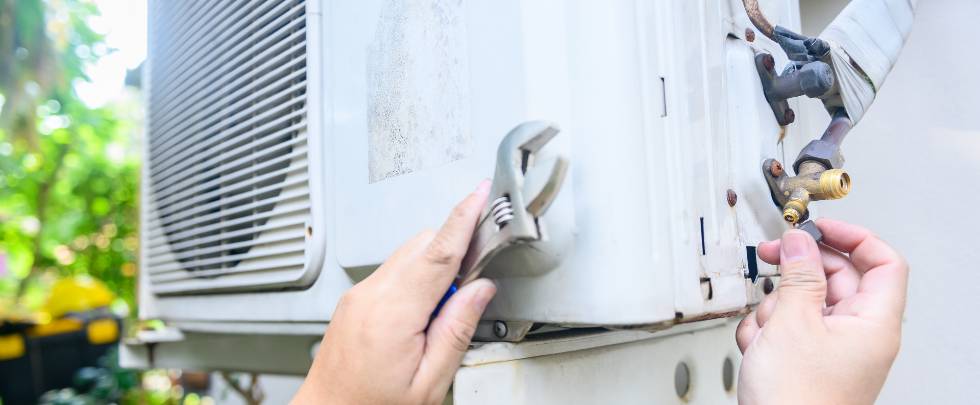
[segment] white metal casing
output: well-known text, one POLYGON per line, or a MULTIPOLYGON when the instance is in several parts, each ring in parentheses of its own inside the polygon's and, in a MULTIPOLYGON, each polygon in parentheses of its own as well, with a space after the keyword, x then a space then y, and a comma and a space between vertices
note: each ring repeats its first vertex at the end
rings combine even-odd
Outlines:
MULTIPOLYGON (((645 403, 670 404, 735 404, 737 376, 740 358, 733 338, 736 321, 711 320, 652 333, 639 331, 610 331, 599 333, 568 333, 515 343, 507 342, 477 343, 464 357, 445 403, 473 405, 480 404, 621 404, 645 403), (682 396, 677 391, 678 368, 682 363, 688 389, 682 396)), ((303 375, 311 365, 310 349, 317 337, 280 335, 256 337, 238 334, 187 334, 182 342, 159 341, 151 348, 144 345, 123 345, 119 354, 129 368, 178 368, 236 370, 276 374, 303 375)), ((297 376, 287 388, 271 382, 263 374, 262 387, 270 397, 289 398, 293 391, 281 392, 283 388, 294 391, 303 379, 297 376)))
MULTIPOLYGON (((719 316, 737 312, 759 296, 759 287, 746 280, 747 247, 778 235, 784 228, 760 173, 763 158, 784 158, 778 127, 764 99, 752 60, 754 48, 765 49, 785 61, 777 47, 760 35, 753 45, 741 39, 749 25, 739 1, 486 2, 372 0, 361 2, 307 2, 309 161, 320 166, 310 172, 312 238, 306 238, 307 263, 323 263, 307 271, 313 284, 303 289, 256 289, 252 291, 155 295, 148 277, 141 277, 141 318, 164 318, 188 330, 304 334, 318 334, 340 295, 416 231, 437 227, 454 203, 492 171, 496 145, 509 128, 527 119, 546 119, 560 124, 562 132, 545 153, 568 155, 572 165, 564 190, 545 218, 546 228, 565 255, 560 265, 535 276, 499 277, 500 291, 484 318, 569 325, 641 326, 675 320, 719 316), (400 166, 400 174, 371 178, 371 124, 378 128, 426 128, 437 133, 433 143, 411 146, 419 159, 400 166), (377 126, 378 99, 403 109, 459 101, 438 111, 458 115, 421 118, 422 124, 399 117, 377 126), (405 88, 424 89, 443 73, 455 87, 392 96, 367 84, 385 83, 384 74, 424 81, 405 88), (437 132, 448 127, 468 132, 462 141, 437 132), (728 188, 739 195, 735 208, 725 202, 728 188), (447 45, 439 41, 449 34, 466 37, 447 45), (405 53, 394 63, 383 56, 394 51, 405 53), (460 64, 435 66, 432 57, 460 64), (451 158, 438 157, 450 141, 451 158)), ((785 26, 798 27, 796 1, 774 0, 762 3, 771 19, 785 26)), ((807 138, 790 126, 786 134, 786 151, 792 155, 807 138)), ((774 268, 758 263, 761 274, 775 274, 774 268)), ((150 75, 155 62, 151 44, 150 75)), ((221 277, 199 281, 221 283, 221 277)))

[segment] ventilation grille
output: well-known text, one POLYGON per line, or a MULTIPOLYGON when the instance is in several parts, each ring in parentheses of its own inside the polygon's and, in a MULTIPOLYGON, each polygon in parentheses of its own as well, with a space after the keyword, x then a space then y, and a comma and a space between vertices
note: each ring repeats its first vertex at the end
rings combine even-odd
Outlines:
POLYGON ((307 21, 305 1, 177 1, 154 1, 150 15, 149 107, 146 187, 147 224, 143 263, 155 293, 180 293, 221 288, 251 288, 279 285, 285 280, 295 280, 304 270, 305 225, 310 215, 307 127, 307 21))

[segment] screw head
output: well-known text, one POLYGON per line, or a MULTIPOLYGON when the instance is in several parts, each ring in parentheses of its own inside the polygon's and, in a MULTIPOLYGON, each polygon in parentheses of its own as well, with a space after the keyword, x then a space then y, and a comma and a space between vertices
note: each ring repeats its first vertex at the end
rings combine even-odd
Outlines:
POLYGON ((784 173, 784 169, 782 165, 779 161, 773 160, 769 168, 771 175, 775 177, 779 177, 783 175, 784 173))
POLYGON ((787 124, 792 123, 795 121, 795 113, 792 109, 788 108, 784 111, 784 120, 787 124))
POLYGON ((767 70, 771 72, 774 71, 775 63, 774 59, 771 54, 765 54, 762 61, 764 66, 767 70))
POLYGON ((771 293, 774 289, 774 285, 773 281, 769 278, 765 278, 763 281, 763 293, 767 295, 771 293))
POLYGON ((502 321, 495 321, 493 327, 493 332, 496 337, 500 338, 504 338, 507 334, 508 331, 506 323, 502 321))
POLYGON ((728 189, 726 193, 727 202, 729 206, 734 207, 737 202, 737 195, 732 189, 728 189))
POLYGON ((755 31, 750 28, 746 28, 745 31, 745 39, 749 42, 754 42, 755 40, 755 31))

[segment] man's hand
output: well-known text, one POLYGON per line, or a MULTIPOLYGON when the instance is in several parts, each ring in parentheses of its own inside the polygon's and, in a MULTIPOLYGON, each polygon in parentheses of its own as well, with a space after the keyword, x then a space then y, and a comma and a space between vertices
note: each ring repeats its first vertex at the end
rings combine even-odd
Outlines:
POLYGON ((306 380, 292 403, 341 404, 437 404, 442 403, 483 312, 496 291, 495 284, 486 279, 479 279, 464 286, 450 298, 430 324, 430 317, 456 276, 489 191, 489 182, 484 180, 476 190, 458 205, 438 232, 423 231, 400 248, 368 278, 355 286, 340 300, 306 380))
POLYGON ((818 246, 806 232, 790 229, 780 240, 759 244, 759 257, 768 263, 780 265, 781 281, 778 289, 764 299, 757 309, 743 320, 737 329, 737 343, 743 354, 738 390, 739 402, 743 404, 872 404, 877 397, 899 348, 907 285, 908 265, 896 251, 865 229, 837 221, 821 219, 816 222, 824 237, 825 246, 818 246))

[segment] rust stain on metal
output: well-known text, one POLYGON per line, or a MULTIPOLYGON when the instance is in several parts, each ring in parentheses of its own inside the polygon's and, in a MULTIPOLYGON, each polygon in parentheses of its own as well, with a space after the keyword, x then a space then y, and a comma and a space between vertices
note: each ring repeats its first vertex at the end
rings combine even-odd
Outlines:
POLYGON ((784 171, 782 164, 780 162, 773 160, 770 166, 770 173, 775 177, 779 177, 783 175, 784 171))
POLYGON ((775 63, 774 59, 771 54, 767 54, 763 56, 763 65, 768 71, 773 72, 775 67, 775 63))
POLYGON ((749 312, 745 309, 739 309, 741 310, 730 311, 721 313, 717 313, 705 314, 692 317, 684 318, 675 321, 678 324, 694 322, 719 318, 726 318, 731 317, 749 312))

